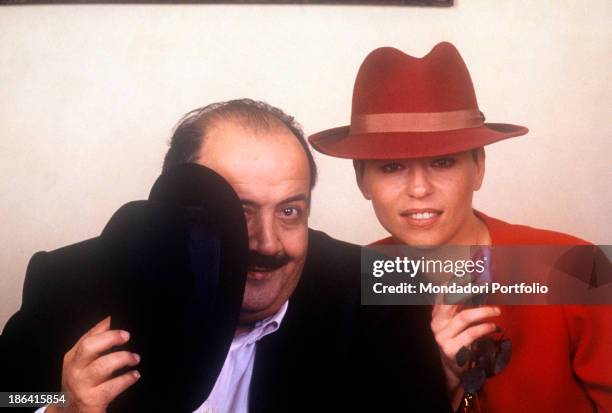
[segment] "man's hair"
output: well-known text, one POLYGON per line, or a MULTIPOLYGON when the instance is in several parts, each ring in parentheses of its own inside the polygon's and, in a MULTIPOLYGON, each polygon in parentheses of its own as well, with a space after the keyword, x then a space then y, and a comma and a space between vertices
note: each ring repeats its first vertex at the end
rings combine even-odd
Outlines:
POLYGON ((281 110, 264 102, 245 98, 215 103, 190 111, 182 117, 175 127, 169 144, 170 146, 165 156, 162 170, 164 171, 176 165, 184 163, 196 163, 203 143, 206 138, 207 129, 216 122, 220 120, 229 120, 241 122, 247 126, 257 130, 273 128, 278 121, 292 132, 304 150, 308 160, 310 172, 310 188, 312 189, 316 183, 317 171, 313 156, 307 143, 300 125, 293 117, 288 115, 281 110))

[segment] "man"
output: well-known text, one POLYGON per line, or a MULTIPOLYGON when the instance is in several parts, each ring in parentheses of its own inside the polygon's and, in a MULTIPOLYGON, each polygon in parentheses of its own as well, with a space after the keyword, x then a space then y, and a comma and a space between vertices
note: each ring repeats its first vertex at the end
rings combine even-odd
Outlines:
MULTIPOLYGON (((458 51, 449 43, 439 43, 423 58, 415 58, 393 48, 380 48, 370 53, 360 67, 354 87, 351 125, 323 131, 308 138, 315 148, 328 155, 353 159, 357 183, 364 197, 371 201, 378 220, 392 236, 376 244, 400 244, 435 251, 435 247, 454 245, 579 245, 586 242, 570 235, 506 223, 474 210, 472 206, 473 193, 481 188, 485 170, 484 145, 527 133, 527 127, 508 124, 486 123, 478 107, 470 75, 458 51)), ((612 410, 612 331, 608 327, 612 321, 612 309, 608 306, 484 306, 476 308, 436 305, 433 310, 431 326, 436 338, 447 379, 447 389, 455 409, 461 404, 462 412, 477 411, 478 401, 483 412, 587 412, 612 410), (498 337, 501 331, 512 343, 512 356, 507 368, 486 380, 483 370, 479 377, 466 375, 467 364, 459 359, 477 340, 498 337), (464 387, 476 381, 475 377, 482 382, 477 391, 465 392, 464 387)), ((496 349, 492 356, 497 357, 502 349, 496 349)))
MULTIPOLYGON (((164 171, 182 163, 199 163, 216 171, 229 182, 241 200, 247 222, 250 254, 249 267, 239 325, 223 368, 211 393, 198 412, 338 411, 370 407, 379 411, 388 411, 402 399, 401 404, 425 405, 426 411, 447 411, 447 403, 439 396, 444 390, 438 357, 431 349, 434 344, 425 319, 375 308, 363 310, 359 303, 360 248, 331 239, 322 233, 308 229, 311 193, 316 177, 316 167, 299 126, 283 112, 264 103, 244 99, 210 105, 187 114, 177 126, 164 162, 164 171)), ((136 355, 107 353, 113 345, 127 342, 128 335, 110 328, 108 320, 103 320, 73 346, 64 359, 62 388, 73 393, 81 411, 102 412, 115 398, 138 380, 140 375, 131 370, 118 377, 111 374, 119 368, 138 366, 139 360, 136 355), (118 385, 110 383, 124 377, 118 385)))

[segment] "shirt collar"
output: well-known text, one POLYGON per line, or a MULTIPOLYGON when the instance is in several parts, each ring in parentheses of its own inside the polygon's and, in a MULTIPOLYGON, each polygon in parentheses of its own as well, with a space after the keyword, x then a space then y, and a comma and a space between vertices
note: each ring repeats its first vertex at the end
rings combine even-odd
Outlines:
POLYGON ((266 318, 255 323, 252 329, 248 332, 238 335, 240 336, 235 337, 231 345, 231 349, 245 345, 255 343, 265 336, 273 333, 279 329, 288 307, 288 299, 276 313, 267 318, 266 318))

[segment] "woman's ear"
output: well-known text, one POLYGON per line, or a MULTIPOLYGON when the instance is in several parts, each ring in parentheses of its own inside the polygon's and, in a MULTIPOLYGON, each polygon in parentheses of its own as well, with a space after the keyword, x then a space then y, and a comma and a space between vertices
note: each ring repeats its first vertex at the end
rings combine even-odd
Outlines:
POLYGON ((473 189, 475 192, 481 188, 484 178, 485 168, 485 161, 486 159, 484 147, 479 147, 481 148, 474 149, 474 160, 476 164, 476 178, 474 182, 473 189))
POLYGON ((364 184, 364 179, 363 179, 365 171, 365 160, 353 160, 353 165, 354 167, 357 184, 365 199, 371 200, 371 198, 367 185, 364 184))

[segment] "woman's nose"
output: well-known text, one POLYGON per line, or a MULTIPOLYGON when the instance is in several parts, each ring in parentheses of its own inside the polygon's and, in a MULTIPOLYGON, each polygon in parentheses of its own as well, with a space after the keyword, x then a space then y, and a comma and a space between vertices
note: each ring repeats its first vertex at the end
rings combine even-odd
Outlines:
POLYGON ((408 182, 407 185, 407 189, 409 196, 413 197, 418 199, 423 198, 431 194, 433 188, 431 183, 430 178, 427 172, 424 168, 420 166, 416 166, 409 171, 407 178, 408 182))

